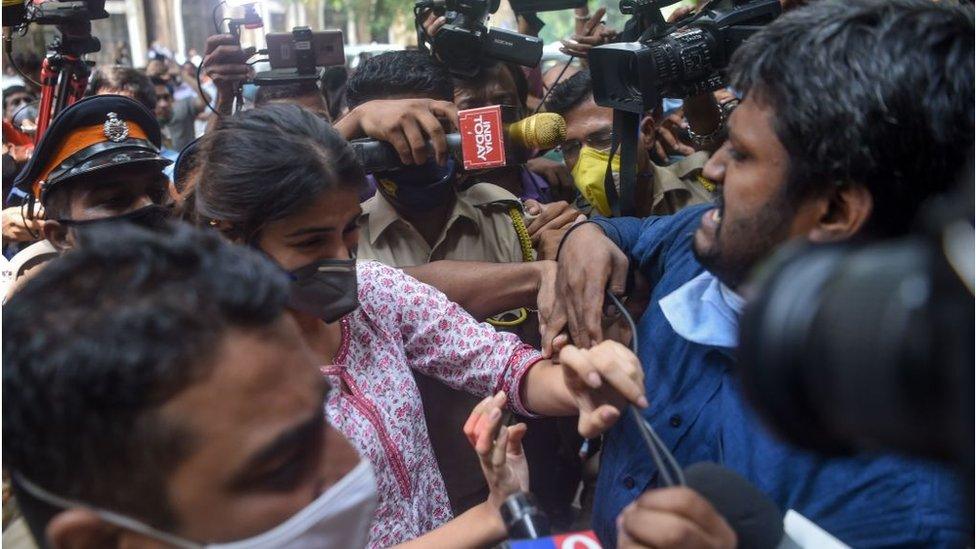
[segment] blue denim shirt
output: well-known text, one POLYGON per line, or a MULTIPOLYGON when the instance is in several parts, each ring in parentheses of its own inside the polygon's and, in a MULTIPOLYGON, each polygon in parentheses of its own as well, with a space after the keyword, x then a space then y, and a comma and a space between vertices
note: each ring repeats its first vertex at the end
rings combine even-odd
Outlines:
MULTIPOLYGON (((657 302, 704 272, 692 253, 693 234, 709 205, 688 207, 675 215, 666 217, 594 219, 612 240, 621 248, 653 285, 651 303, 639 322, 639 354, 645 374, 645 383, 649 404, 644 414, 683 467, 701 461, 715 461, 738 472, 768 494, 783 510, 794 509, 846 543, 856 547, 887 546, 959 546, 971 542, 973 528, 965 513, 968 507, 951 474, 930 464, 889 455, 828 458, 792 447, 775 438, 748 407, 736 385, 732 349, 693 343, 674 333, 657 302)), ((625 417, 605 435, 593 515, 593 527, 606 547, 616 547, 615 519, 623 508, 645 490, 657 486, 657 473, 634 424, 625 417)))

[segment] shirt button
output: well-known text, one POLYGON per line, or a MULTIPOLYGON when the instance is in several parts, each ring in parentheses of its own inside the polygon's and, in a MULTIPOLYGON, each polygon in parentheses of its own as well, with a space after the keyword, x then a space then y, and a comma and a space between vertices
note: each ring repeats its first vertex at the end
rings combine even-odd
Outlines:
POLYGON ((680 415, 674 415, 669 418, 669 423, 671 427, 676 428, 682 425, 682 419, 680 415))
POLYGON ((635 485, 635 481, 632 477, 628 476, 624 478, 623 483, 626 489, 633 489, 635 485))

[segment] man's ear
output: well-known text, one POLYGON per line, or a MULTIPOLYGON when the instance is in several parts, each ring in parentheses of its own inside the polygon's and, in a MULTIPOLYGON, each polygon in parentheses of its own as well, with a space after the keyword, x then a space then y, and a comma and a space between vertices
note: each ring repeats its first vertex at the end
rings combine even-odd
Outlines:
POLYGON ((646 150, 650 150, 655 143, 656 131, 655 119, 651 114, 643 117, 639 125, 640 137, 640 144, 642 149, 646 150))
POLYGON ((44 220, 42 227, 43 236, 60 252, 68 251, 73 245, 73 240, 70 236, 68 227, 55 220, 44 220))
POLYGON ((59 513, 48 522, 45 532, 49 546, 55 549, 84 549, 100 547, 110 548, 119 546, 121 529, 104 521, 95 513, 86 509, 73 508, 59 513))
POLYGON ((873 199, 870 192, 866 186, 854 183, 848 183, 838 187, 827 196, 822 199, 819 218, 808 234, 809 240, 816 243, 834 242, 847 239, 853 236, 861 230, 867 222, 873 210, 873 199))

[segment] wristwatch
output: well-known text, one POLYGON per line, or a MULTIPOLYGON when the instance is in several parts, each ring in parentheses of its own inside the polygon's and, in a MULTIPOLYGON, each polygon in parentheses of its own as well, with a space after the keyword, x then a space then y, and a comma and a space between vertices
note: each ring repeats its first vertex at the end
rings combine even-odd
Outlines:
POLYGON ((714 148, 714 146, 719 144, 726 138, 727 132, 727 121, 732 112, 738 104, 739 100, 731 100, 719 106, 720 119, 716 129, 707 134, 699 134, 693 131, 689 126, 687 130, 688 138, 696 149, 714 148))

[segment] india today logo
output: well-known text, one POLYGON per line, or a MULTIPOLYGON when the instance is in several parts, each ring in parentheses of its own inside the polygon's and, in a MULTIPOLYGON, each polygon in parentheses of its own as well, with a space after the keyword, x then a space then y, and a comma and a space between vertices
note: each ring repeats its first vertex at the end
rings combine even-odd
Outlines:
POLYGON ((501 106, 490 106, 459 111, 458 115, 462 146, 463 163, 466 170, 494 168, 504 166, 506 162, 501 106))

